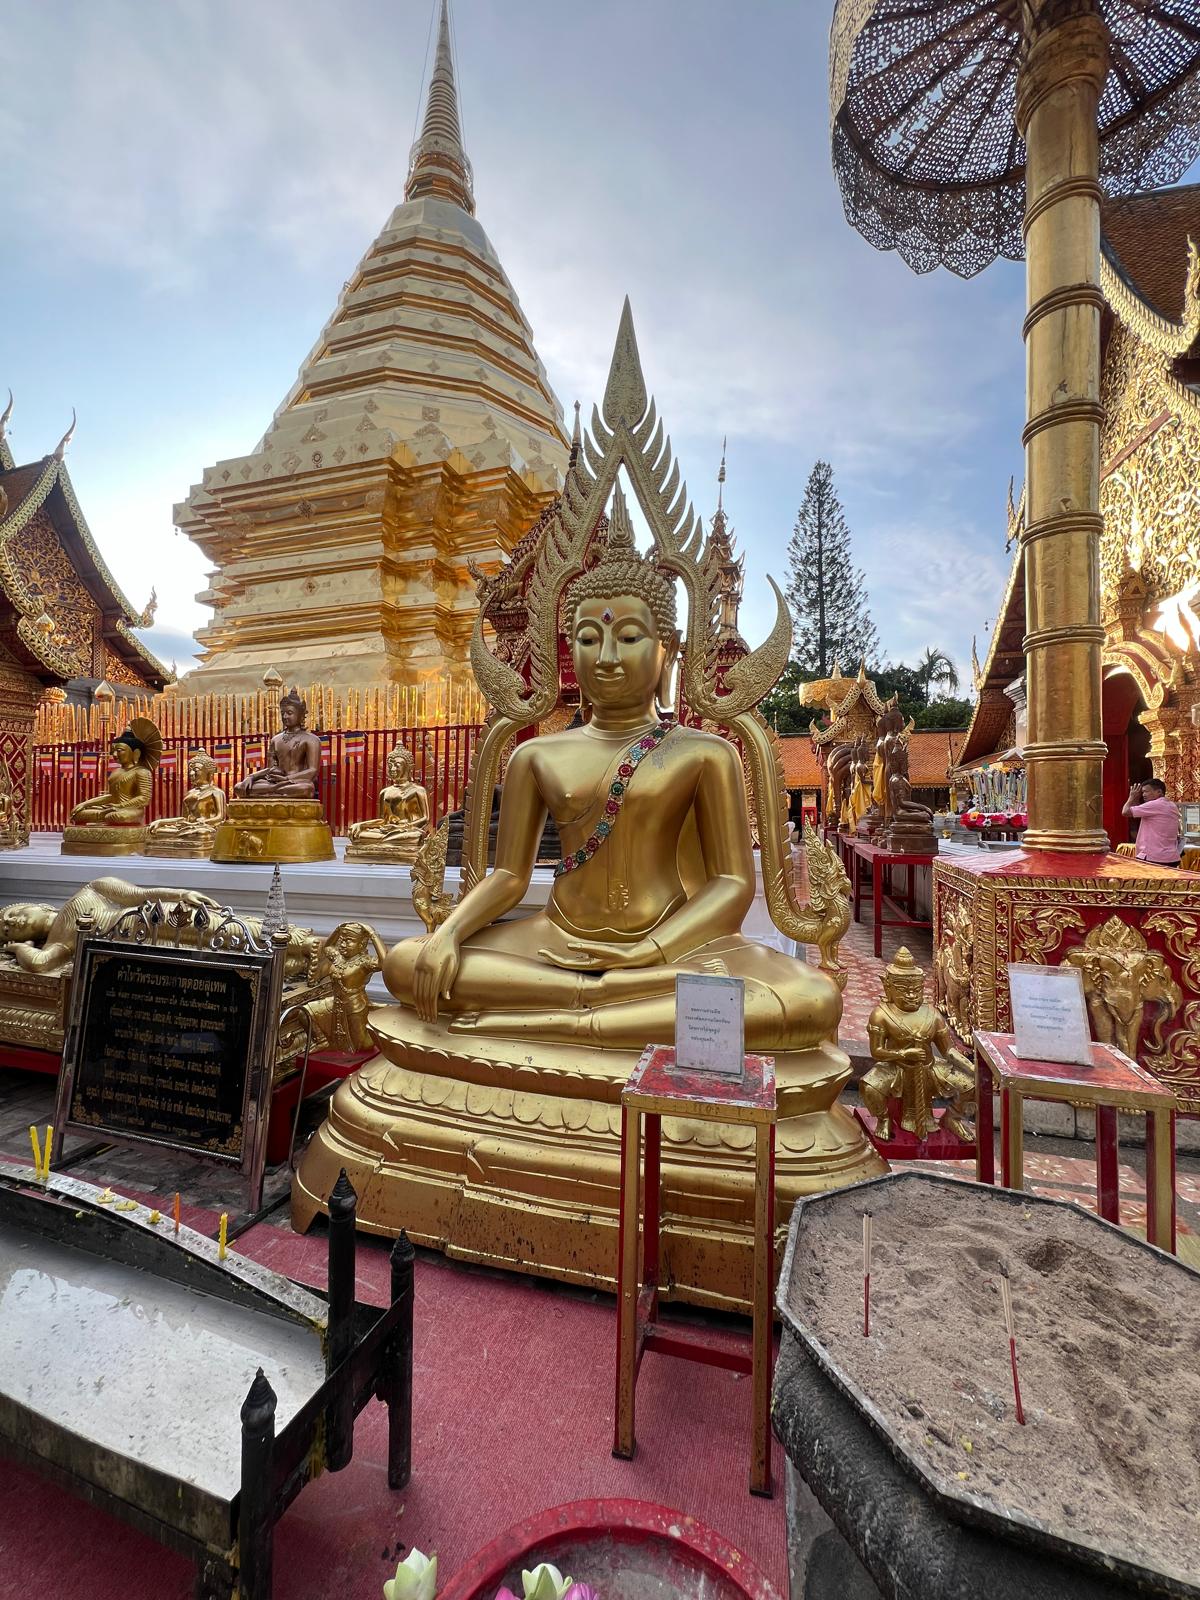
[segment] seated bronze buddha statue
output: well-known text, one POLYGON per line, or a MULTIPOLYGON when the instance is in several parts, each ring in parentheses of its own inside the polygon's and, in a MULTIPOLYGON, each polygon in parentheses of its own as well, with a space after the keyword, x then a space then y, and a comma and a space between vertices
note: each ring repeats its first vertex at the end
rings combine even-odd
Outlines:
MULTIPOLYGON (((563 493, 536 544, 493 578, 483 578, 471 663, 494 712, 474 755, 468 791, 460 901, 429 917, 431 932, 392 948, 383 975, 398 1004, 371 1010, 367 1028, 380 1054, 340 1087, 293 1180, 293 1225, 305 1229, 345 1166, 359 1195, 359 1225, 441 1246, 450 1254, 588 1283, 611 1283, 614 1274, 621 1089, 646 1044, 674 1042, 676 978, 681 972, 723 974, 743 981, 746 1049, 775 1056, 780 1120, 777 1150, 780 1237, 795 1197, 885 1170, 852 1118, 836 1102, 850 1065, 834 1042, 842 1005, 835 946, 848 922, 844 872, 808 830, 810 905, 797 906, 776 746, 753 708, 787 663, 792 631, 783 601, 769 642, 716 680, 715 609, 717 570, 645 394, 627 306, 601 415, 572 459, 563 493), (821 967, 754 942, 739 931, 759 888, 741 755, 733 740, 678 723, 660 710, 681 643, 676 624, 676 580, 685 583, 692 623, 680 670, 690 710, 737 735, 750 772, 762 845, 762 890, 774 921, 788 937, 820 945, 821 967), (560 624, 589 717, 583 725, 529 739, 511 750, 503 783, 494 870, 487 872, 487 814, 502 760, 519 731, 544 719, 557 704, 560 624), (482 626, 520 584, 529 619, 529 670, 520 673, 486 647, 482 626), (555 819, 563 846, 544 908, 516 916, 533 885, 537 848, 547 816, 555 819), (624 465, 655 539, 649 554, 638 553, 616 474, 624 465)), ((751 1130, 665 1118, 663 1151, 666 1276, 686 1298, 729 1307, 747 1300, 752 1183, 751 1130)), ((412 871, 422 906, 439 905, 421 858, 412 871)))

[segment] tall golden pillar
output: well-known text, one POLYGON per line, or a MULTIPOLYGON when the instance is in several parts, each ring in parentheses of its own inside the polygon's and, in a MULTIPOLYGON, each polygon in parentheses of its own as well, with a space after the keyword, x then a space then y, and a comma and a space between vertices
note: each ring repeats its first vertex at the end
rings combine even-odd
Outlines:
POLYGON ((1025 848, 1083 853, 1108 850, 1102 818, 1101 653, 1104 633, 1099 614, 1101 363, 1100 208, 1098 106, 1108 67, 1108 29, 1093 11, 1041 27, 1027 18, 1026 50, 1017 81, 1016 122, 1026 145, 1025 251, 1027 267, 1025 456, 1027 520, 1022 533, 1026 591, 1027 770, 1030 825, 1024 837, 1025 848))

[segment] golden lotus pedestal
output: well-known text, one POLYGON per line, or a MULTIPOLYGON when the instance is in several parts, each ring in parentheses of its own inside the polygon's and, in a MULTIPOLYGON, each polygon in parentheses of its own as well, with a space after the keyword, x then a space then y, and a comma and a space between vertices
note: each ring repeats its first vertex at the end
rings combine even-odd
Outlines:
POLYGON ((257 862, 279 864, 294 864, 327 861, 336 859, 331 831, 318 800, 270 800, 236 799, 230 801, 225 819, 218 827, 209 859, 219 863, 257 862))
MULTIPOLYGON (((640 1053, 456 1034, 443 1023, 428 1025, 397 1006, 372 1011, 368 1028, 381 1053, 341 1085, 292 1182, 292 1227, 306 1232, 345 1166, 358 1197, 357 1226, 375 1234, 407 1236, 460 1259, 607 1289, 615 1288, 619 1210, 620 1093, 640 1053)), ((660 1280, 671 1297, 717 1308, 744 1310, 750 1303, 753 1255, 754 1129, 666 1118, 662 1124, 663 1254, 660 1280)), ((847 1055, 828 1044, 798 1052, 775 1052, 779 1114, 776 1163, 777 1245, 781 1250, 793 1205, 799 1197, 879 1175, 887 1169, 837 1097, 851 1074, 847 1055)))
POLYGON ((147 828, 141 824, 119 825, 96 824, 68 826, 63 831, 60 854, 67 855, 114 857, 142 854, 147 834, 147 828))

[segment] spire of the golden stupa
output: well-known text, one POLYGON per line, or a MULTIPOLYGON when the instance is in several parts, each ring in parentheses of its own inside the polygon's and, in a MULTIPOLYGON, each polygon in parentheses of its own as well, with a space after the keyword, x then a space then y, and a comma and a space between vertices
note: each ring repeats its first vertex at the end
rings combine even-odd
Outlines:
POLYGON ((259 442, 248 454, 216 461, 176 511, 176 522, 210 558, 212 621, 196 633, 204 658, 181 692, 256 692, 269 665, 296 681, 359 689, 470 677, 469 650, 477 604, 470 566, 496 564, 512 550, 560 486, 570 447, 561 412, 514 289, 475 213, 471 169, 463 145, 448 5, 439 0, 437 40, 419 135, 412 147, 405 193, 344 285, 336 305, 259 442))
POLYGON ((475 211, 471 166, 464 150, 450 36, 449 0, 441 0, 437 48, 421 133, 411 149, 405 201, 430 196, 453 202, 472 216, 475 211))

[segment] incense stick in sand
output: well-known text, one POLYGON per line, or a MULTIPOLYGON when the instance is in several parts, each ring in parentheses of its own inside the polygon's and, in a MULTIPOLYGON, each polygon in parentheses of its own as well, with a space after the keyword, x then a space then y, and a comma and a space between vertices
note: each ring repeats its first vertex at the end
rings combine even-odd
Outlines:
POLYGON ((872 1237, 872 1217, 870 1212, 864 1212, 863 1219, 863 1336, 868 1338, 870 1323, 870 1280, 872 1237))
POLYGON ((1011 1287, 1007 1267, 1001 1263, 1000 1270, 1001 1292, 1010 1353, 1010 1360, 1014 1392, 1017 1423, 1024 1426, 1025 1422, 1020 1391, 1015 1344, 1015 1330, 1011 1294, 1011 1287))

